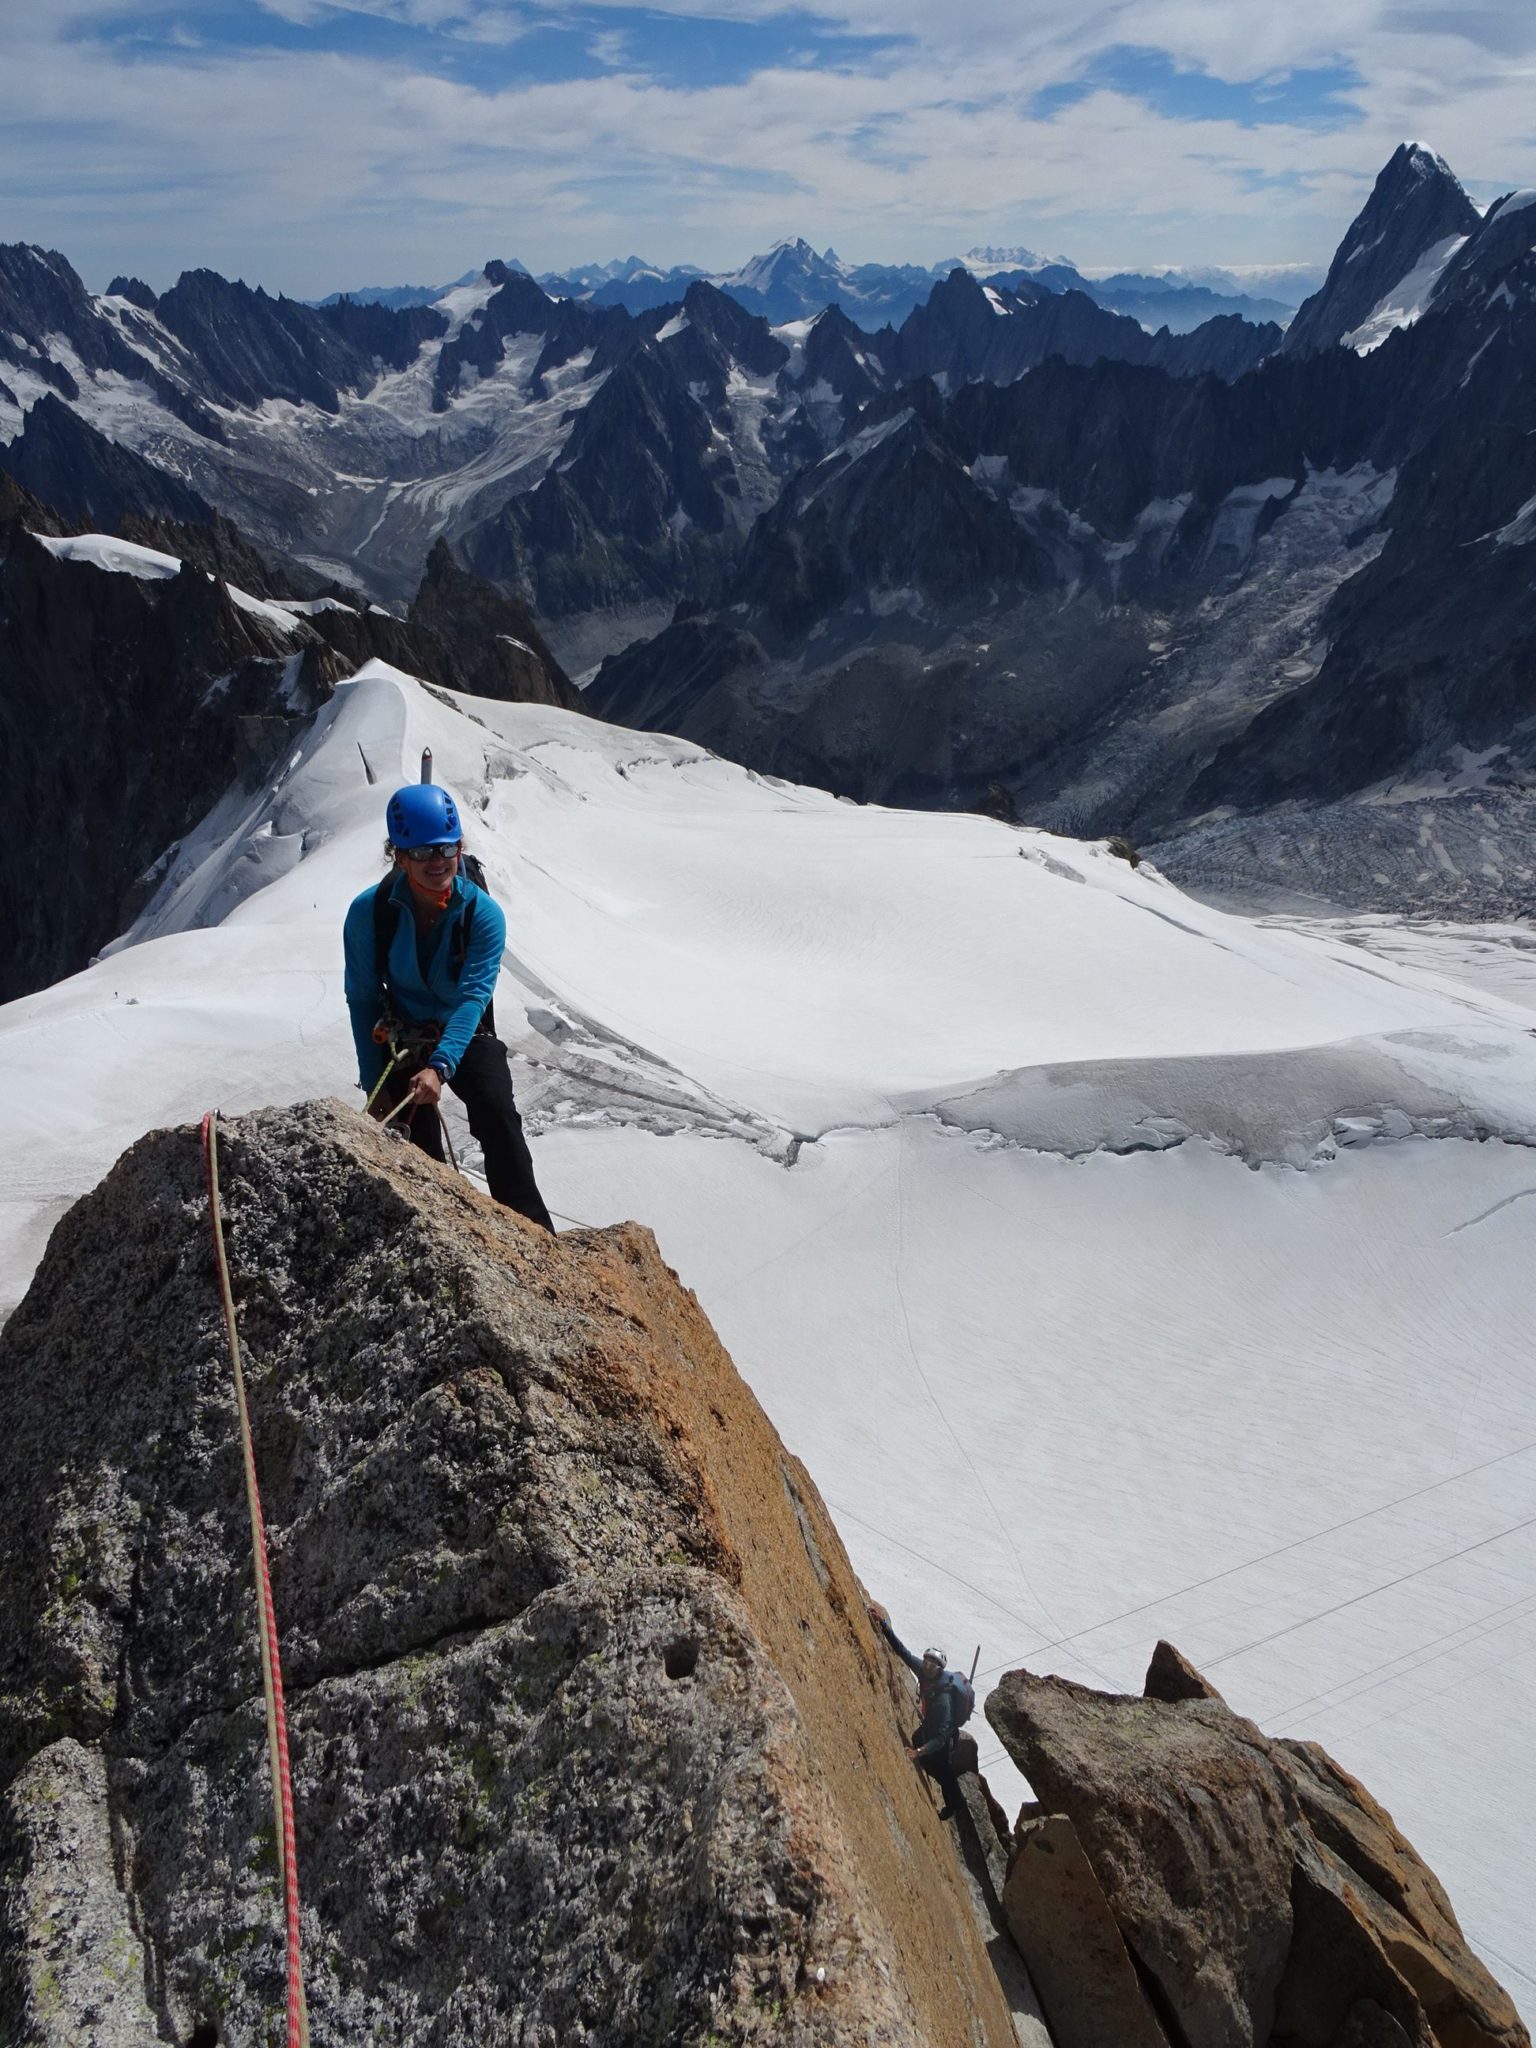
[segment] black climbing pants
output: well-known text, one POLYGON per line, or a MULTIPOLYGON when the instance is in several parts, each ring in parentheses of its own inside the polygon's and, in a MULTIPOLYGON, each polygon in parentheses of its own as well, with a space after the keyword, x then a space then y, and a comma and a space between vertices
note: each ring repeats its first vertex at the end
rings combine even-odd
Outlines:
MULTIPOLYGON (((945 1809, 957 1809, 961 1796, 955 1763, 954 1744, 952 1740, 936 1754, 921 1756, 917 1759, 919 1768, 937 1783, 942 1795, 945 1809)), ((914 1747, 921 1734, 920 1729, 913 1736, 914 1747)))
MULTIPOLYGON (((514 1099, 506 1047, 496 1036, 485 1030, 474 1035, 447 1086, 465 1103, 471 1133, 482 1149, 487 1184, 493 1198, 553 1233, 554 1226, 535 1179, 532 1160, 514 1099)), ((437 1113, 423 1105, 395 1120, 406 1124, 412 1141, 436 1160, 444 1160, 442 1128, 437 1113)), ((386 1113, 404 1096, 410 1075, 428 1063, 429 1047, 413 1065, 397 1068, 381 1092, 378 1104, 386 1113)))

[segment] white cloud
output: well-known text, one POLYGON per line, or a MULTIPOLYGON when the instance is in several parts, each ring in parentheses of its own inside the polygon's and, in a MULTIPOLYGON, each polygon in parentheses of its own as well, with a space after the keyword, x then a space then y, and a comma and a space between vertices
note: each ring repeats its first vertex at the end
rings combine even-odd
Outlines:
MULTIPOLYGON (((933 260, 978 240, 1048 241, 1087 263, 1325 259, 1384 159, 1405 135, 1424 135, 1474 184, 1536 184, 1529 67, 1494 45, 1536 41, 1536 26, 1506 7, 1458 16, 1401 0, 1300 0, 1282 11, 1252 0, 1218 11, 1202 0, 1142 0, 1090 10, 983 0, 936 14, 928 0, 841 0, 836 17, 848 29, 913 36, 834 69, 805 67, 801 21, 783 63, 740 83, 691 89, 646 78, 622 22, 597 47, 609 70, 597 77, 483 89, 450 75, 326 49, 323 25, 336 0, 264 0, 264 5, 315 30, 312 49, 120 48, 68 30, 110 12, 115 0, 63 0, 43 11, 0 0, 9 27, 0 90, 0 235, 55 242, 99 283, 114 269, 137 269, 159 284, 194 262, 309 294, 350 282, 449 276, 495 252, 545 267, 634 246, 659 259, 728 264, 783 233, 803 232, 852 256, 933 260), (1178 64, 1245 81, 1301 64, 1355 65, 1357 123, 1340 132, 1275 121, 1171 120, 1125 92, 1095 91, 1046 120, 1028 112, 1041 87, 1081 78, 1098 52, 1130 42, 1160 47, 1178 64)), ((454 38, 514 39, 527 10, 472 0, 347 0, 348 10, 384 14, 454 38)), ((712 15, 745 21, 781 11, 766 0, 718 0, 712 15)), ((679 0, 659 0, 660 12, 699 13, 679 0)), ((582 0, 587 20, 601 19, 604 0, 582 0)))

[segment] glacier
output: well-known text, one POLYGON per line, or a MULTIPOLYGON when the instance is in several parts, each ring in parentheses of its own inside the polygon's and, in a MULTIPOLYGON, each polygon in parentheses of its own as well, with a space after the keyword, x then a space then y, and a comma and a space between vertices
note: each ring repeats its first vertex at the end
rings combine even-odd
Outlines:
MULTIPOLYGON (((972 817, 866 807, 739 768, 690 743, 546 708, 455 697, 375 662, 344 684, 261 788, 233 791, 164 861, 156 894, 133 929, 81 974, 0 1010, 7 1160, 0 1307, 23 1292, 53 1221, 147 1128, 329 1092, 359 1103, 341 987, 340 922, 347 900, 379 870, 380 800, 430 746, 509 920, 498 1003, 544 1189, 564 1228, 640 1217, 701 1301, 787 1442, 809 1462, 867 1584, 905 1630, 992 1678, 1013 1663, 1134 1690, 1154 1639, 1169 1634, 1265 1729, 1316 1736, 1374 1788, 1449 1887, 1473 1942, 1536 2011, 1536 1940, 1524 1909, 1536 1791, 1526 1726, 1536 1650, 1536 1386, 1529 1369, 1529 1267, 1536 1198, 1536 958, 1518 927, 1416 933, 1393 920, 1237 917, 1094 845, 972 817)), ((984 1762, 1005 1801, 1026 1789, 984 1734, 984 1762)))

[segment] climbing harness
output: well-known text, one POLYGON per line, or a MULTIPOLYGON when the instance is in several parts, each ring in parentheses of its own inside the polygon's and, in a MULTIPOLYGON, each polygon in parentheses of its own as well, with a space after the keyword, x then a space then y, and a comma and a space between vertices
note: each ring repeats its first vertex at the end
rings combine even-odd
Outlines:
POLYGON ((223 1235, 217 1168, 217 1111, 208 1111, 201 1121, 202 1146, 219 1287, 232 1361, 257 1588, 258 1626, 279 1871, 284 1893, 287 2000, 287 2048, 309 2048, 309 2031, 302 1975, 293 1800, 278 1637, 233 1296, 223 1235))
MULTIPOLYGON (((387 1048, 391 1056, 365 1103, 365 1113, 370 1113, 378 1096, 401 1061, 416 1056, 437 1043, 443 1027, 433 1019, 407 1028, 397 1017, 387 1014, 376 1022, 372 1034, 374 1042, 387 1048)), ((379 1120, 384 1128, 403 1112, 409 1125, 417 1106, 406 1095, 379 1120)), ((447 1122, 440 1107, 433 1106, 453 1170, 460 1170, 447 1122)))

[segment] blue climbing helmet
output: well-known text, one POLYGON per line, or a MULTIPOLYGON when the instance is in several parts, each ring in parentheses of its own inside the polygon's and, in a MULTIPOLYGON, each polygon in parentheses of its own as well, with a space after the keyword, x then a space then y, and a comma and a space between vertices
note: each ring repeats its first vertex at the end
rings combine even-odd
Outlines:
POLYGON ((449 792, 439 784, 417 784, 401 786, 389 799, 386 816, 389 839, 393 846, 402 850, 435 843, 461 840, 463 835, 457 808, 449 792))

